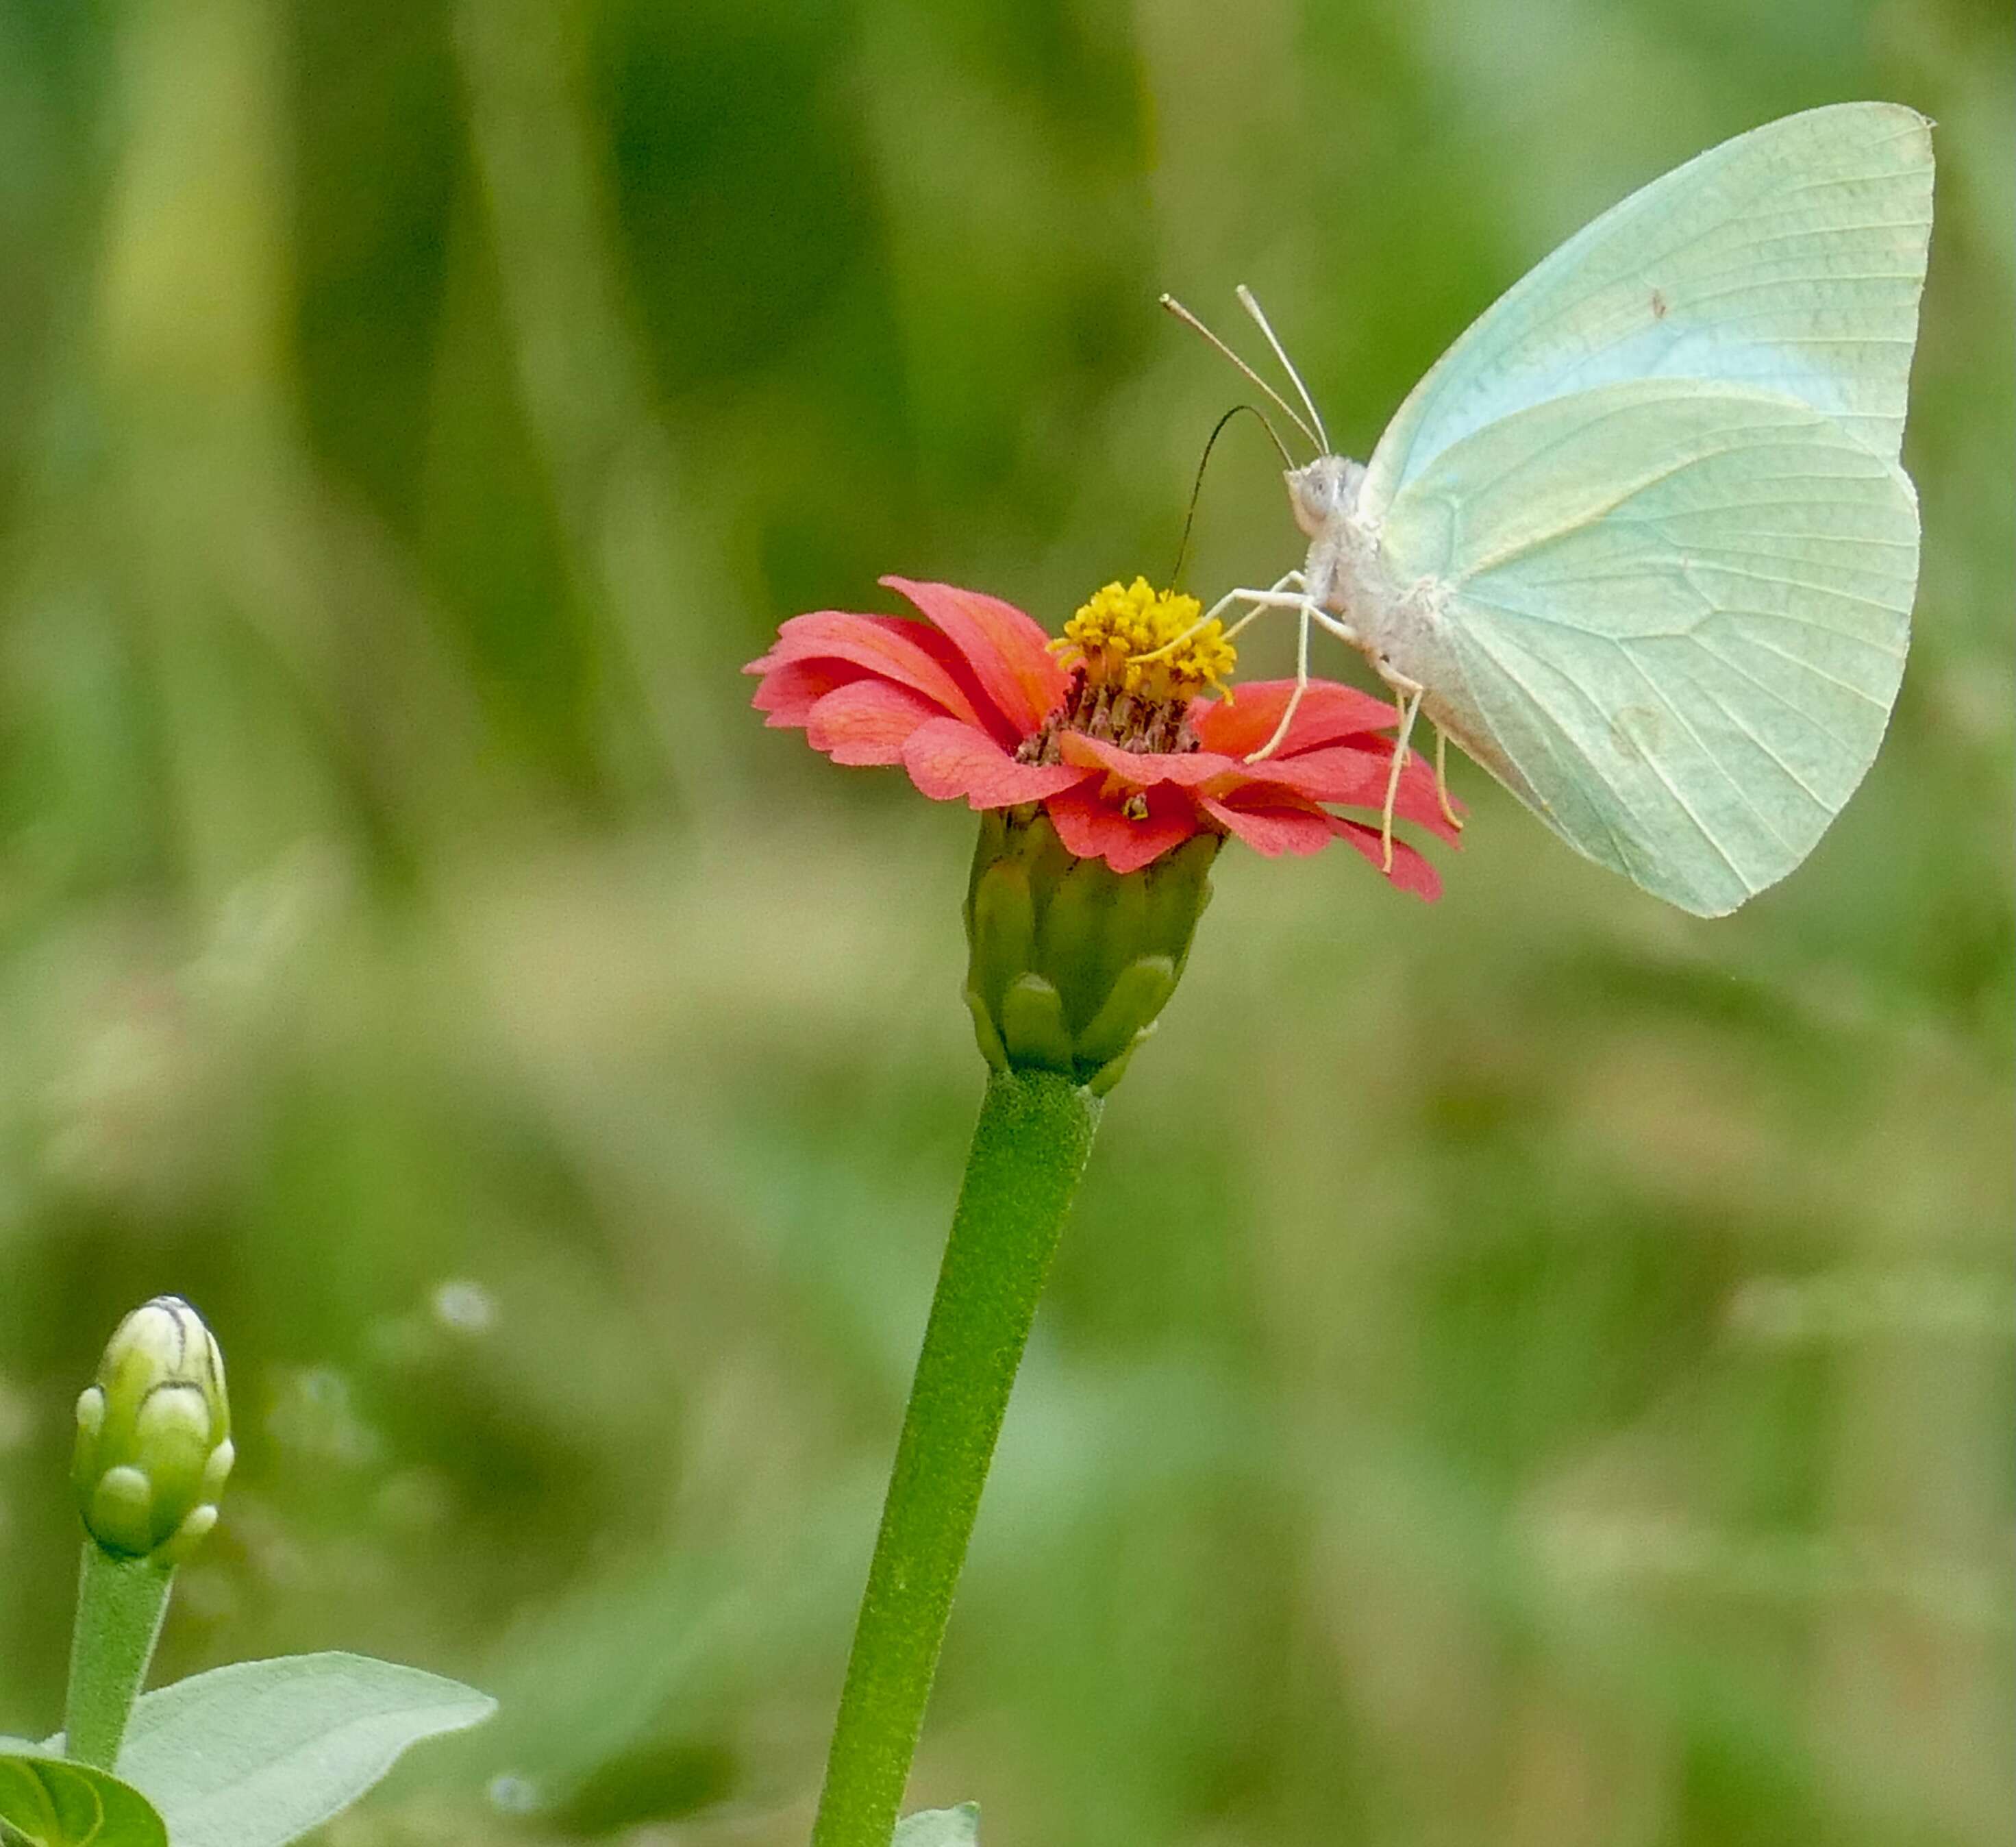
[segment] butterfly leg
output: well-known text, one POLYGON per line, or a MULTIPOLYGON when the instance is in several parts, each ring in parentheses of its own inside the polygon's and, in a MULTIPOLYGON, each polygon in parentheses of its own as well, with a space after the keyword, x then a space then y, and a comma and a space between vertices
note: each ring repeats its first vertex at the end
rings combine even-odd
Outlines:
MULTIPOLYGON (((1279 746, 1307 683, 1306 661, 1308 626, 1312 616, 1327 626, 1334 626, 1334 619, 1327 617, 1302 592, 1286 590, 1277 586, 1266 590, 1241 589, 1229 592, 1213 609, 1221 609, 1234 601, 1244 601, 1254 607, 1228 634, 1236 633, 1264 610, 1279 607, 1302 611, 1300 652, 1302 663, 1294 695, 1273 737, 1262 749, 1247 758, 1247 762, 1262 759, 1279 746)), ((1167 652, 1183 639, 1178 640, 1134 660, 1151 660, 1167 652)), ((1211 617, 1208 616, 1185 633, 1193 633, 1211 617)), ((1301 573, 1290 573, 1290 578, 1299 579, 1301 573)))
POLYGON ((1442 812, 1452 827, 1460 832, 1463 826, 1463 819, 1455 812, 1449 793, 1445 771, 1446 736, 1438 725, 1435 727, 1436 740, 1435 758, 1436 791, 1442 812))
POLYGON ((1378 670, 1395 696, 1398 714, 1398 727, 1382 810, 1381 825, 1382 872, 1390 873, 1392 866, 1393 821, 1399 781, 1406 759, 1410 736, 1424 690, 1421 684, 1395 673, 1390 667, 1379 664, 1378 670))
POLYGON ((1229 604, 1244 599, 1253 604, 1245 614, 1224 631, 1224 638, 1230 641, 1269 609, 1280 607, 1300 607, 1299 596, 1287 604, 1279 600, 1283 592, 1301 592, 1306 581, 1301 570, 1289 571, 1266 591, 1235 590, 1223 598, 1188 633, 1205 626, 1229 604))
POLYGON ((1241 599, 1253 602, 1257 605, 1225 632, 1225 639, 1230 640, 1267 607, 1276 607, 1274 603, 1259 600, 1279 597, 1284 590, 1301 590, 1304 580, 1302 571, 1292 570, 1265 592, 1239 589, 1229 592, 1176 637, 1151 651, 1129 657, 1130 664, 1151 661, 1165 657, 1220 618, 1223 611, 1241 599))
MULTIPOLYGON (((1354 647, 1361 646, 1357 632, 1349 624, 1330 614, 1305 596, 1265 607, 1294 607, 1299 614, 1295 687, 1274 733, 1263 746, 1243 759, 1249 764, 1265 760, 1280 747, 1287 734, 1310 682, 1308 664, 1309 635, 1312 625, 1319 625, 1354 647)), ((1258 609, 1241 621, 1241 627, 1260 612, 1258 609)))
MULTIPOLYGON (((1295 685, 1275 731, 1263 746, 1247 755, 1244 761, 1249 764, 1265 760, 1279 747, 1287 736, 1309 686, 1309 645, 1311 625, 1309 603, 1305 599, 1299 602, 1297 645, 1297 668, 1295 685)), ((1256 610, 1243 621, 1249 621, 1260 612, 1256 610)))

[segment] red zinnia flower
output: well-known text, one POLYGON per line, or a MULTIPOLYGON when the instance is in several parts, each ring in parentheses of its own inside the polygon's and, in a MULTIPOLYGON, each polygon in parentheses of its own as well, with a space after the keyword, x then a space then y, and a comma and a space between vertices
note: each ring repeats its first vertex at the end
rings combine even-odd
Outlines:
MULTIPOLYGON (((1126 874, 1201 831, 1234 834, 1263 855, 1309 854, 1341 839, 1378 866, 1383 855, 1378 817, 1389 776, 1395 715, 1388 703, 1336 682, 1312 680, 1279 748, 1258 763, 1245 760, 1273 736, 1294 686, 1291 680, 1247 683, 1220 700, 1190 696, 1230 668, 1233 653, 1214 623, 1188 651, 1158 667, 1140 661, 1148 648, 1190 632, 1194 602, 1155 596, 1144 582, 1103 590, 1067 628, 1077 667, 1060 664, 1043 628, 1007 603, 971 590, 891 576, 881 581, 909 599, 929 621, 824 610, 786 621, 772 650, 744 670, 762 676, 752 701, 772 727, 803 728, 811 744, 842 765, 903 765, 918 790, 936 801, 963 797, 976 811, 1040 802, 1070 852, 1126 874), (1371 811, 1373 824, 1331 812, 1331 805, 1371 811)), ((1395 815, 1453 838, 1426 765, 1413 757, 1402 769, 1395 815)), ((1395 840, 1390 878, 1399 887, 1431 899, 1440 889, 1436 873, 1413 848, 1395 840)))

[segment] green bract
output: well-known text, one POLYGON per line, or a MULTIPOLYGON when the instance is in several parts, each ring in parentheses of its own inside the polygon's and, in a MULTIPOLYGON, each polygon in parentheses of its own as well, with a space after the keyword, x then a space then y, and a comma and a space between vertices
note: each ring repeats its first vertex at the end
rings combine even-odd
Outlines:
POLYGON ((1118 1080, 1132 1051, 1149 1032, 1179 979, 1197 920, 1211 895, 1208 873, 1220 841, 1215 834, 1197 834, 1139 871, 1118 875, 1101 860, 1076 859, 1062 844, 1049 818, 1039 810, 1020 808, 984 814, 965 911, 970 954, 966 992, 982 1053, 999 1070, 1057 1071, 1103 1095, 1118 1080))
POLYGON ((107 1345, 95 1381, 78 1399, 73 1480, 85 1525, 100 1548, 117 1557, 178 1563, 216 1523, 217 1503, 234 1459, 222 1360, 215 1341, 196 1312, 178 1297, 161 1295, 127 1316, 107 1345))

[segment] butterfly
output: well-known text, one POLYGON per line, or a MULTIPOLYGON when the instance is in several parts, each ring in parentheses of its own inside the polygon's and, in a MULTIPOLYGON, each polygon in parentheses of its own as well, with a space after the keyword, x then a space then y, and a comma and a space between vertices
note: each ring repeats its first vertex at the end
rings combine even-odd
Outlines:
POLYGON ((1204 621, 1240 604, 1298 612, 1298 691, 1305 684, 1312 624, 1361 650, 1397 698, 1400 732, 1384 821, 1389 854, 1393 793, 1417 711, 1485 767, 1574 848, 1693 914, 1726 915, 1805 859, 1872 764, 1903 675, 1920 550, 1917 493, 1899 461, 1931 220, 1931 123, 1906 106, 1860 102, 1823 107, 1768 124, 1713 148, 1630 196, 1554 251, 1473 323, 1411 391, 1364 465, 1333 454, 1311 396, 1249 291, 1238 293, 1294 387, 1306 419, 1178 303, 1168 305, 1261 385, 1322 453, 1286 475, 1294 517, 1309 542, 1303 565, 1265 589, 1233 591, 1204 621))

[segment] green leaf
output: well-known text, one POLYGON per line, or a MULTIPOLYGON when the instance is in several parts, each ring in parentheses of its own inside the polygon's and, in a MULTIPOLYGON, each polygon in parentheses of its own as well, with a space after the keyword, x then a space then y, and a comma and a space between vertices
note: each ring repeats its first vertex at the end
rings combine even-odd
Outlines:
POLYGON ((137 1789, 104 1772, 41 1754, 31 1745, 23 1752, 0 1755, 0 1827, 36 1847, 168 1847, 168 1835, 161 1818, 137 1789))
POLYGON ((409 1745, 433 1734, 465 1729, 490 1717, 496 1702, 459 1683, 416 1669, 347 1654, 327 1653, 232 1664, 144 1696, 137 1704, 118 1767, 160 1809, 177 1847, 282 1847, 344 1810, 380 1780, 409 1745))
POLYGON ((891 1847, 978 1847, 979 1809, 976 1803, 967 1802, 954 1808, 918 1811, 901 1820, 895 1831, 891 1847))

